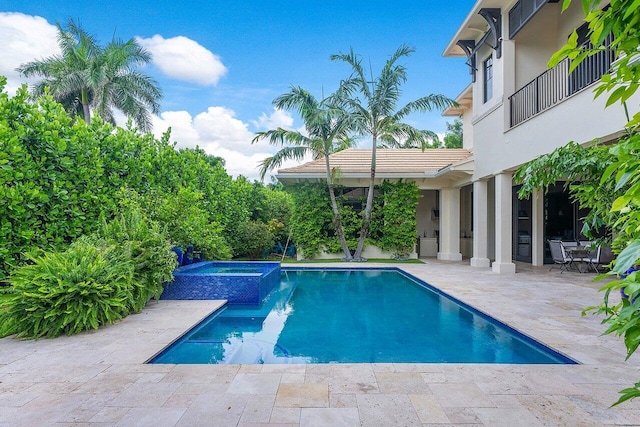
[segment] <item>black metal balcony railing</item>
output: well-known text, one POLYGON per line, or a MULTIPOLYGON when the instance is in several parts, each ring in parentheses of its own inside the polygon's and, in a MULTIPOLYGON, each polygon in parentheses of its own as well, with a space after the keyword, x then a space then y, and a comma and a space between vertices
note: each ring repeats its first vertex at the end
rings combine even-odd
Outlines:
MULTIPOLYGON (((510 126, 512 127, 540 113, 599 80, 603 74, 608 73, 615 58, 615 52, 608 50, 604 50, 585 59, 573 72, 569 73, 570 60, 566 59, 553 68, 546 71, 509 97, 510 107, 510 126)), ((605 45, 609 45, 612 40, 607 40, 605 45)))

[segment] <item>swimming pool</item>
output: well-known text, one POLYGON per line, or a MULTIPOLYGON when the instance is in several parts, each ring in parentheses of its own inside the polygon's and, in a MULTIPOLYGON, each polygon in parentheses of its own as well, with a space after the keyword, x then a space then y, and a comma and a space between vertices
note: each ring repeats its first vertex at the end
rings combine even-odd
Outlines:
POLYGON ((249 364, 272 363, 478 363, 555 364, 574 364, 572 360, 453 298, 398 269, 284 269, 280 283, 258 307, 242 306, 227 307, 211 315, 154 358, 148 363, 232 363, 249 364))

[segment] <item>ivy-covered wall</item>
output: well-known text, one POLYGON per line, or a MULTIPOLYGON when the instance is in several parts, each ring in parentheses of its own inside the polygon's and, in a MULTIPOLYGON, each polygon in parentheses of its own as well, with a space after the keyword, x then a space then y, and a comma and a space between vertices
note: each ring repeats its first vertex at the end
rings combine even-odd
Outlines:
MULTIPOLYGON (((386 182, 376 187, 370 231, 366 244, 377 246, 386 251, 392 252, 396 257, 406 256, 413 250, 416 239, 416 209, 420 192, 414 182, 386 182)), ((287 191, 291 192, 294 202, 294 208, 291 220, 291 230, 296 245, 304 254, 305 258, 311 258, 325 251, 331 253, 342 251, 335 232, 329 195, 326 185, 318 183, 300 183, 288 187, 287 191)), ((354 250, 357 243, 362 217, 353 207, 359 201, 352 196, 348 198, 342 195, 344 189, 338 186, 335 191, 342 217, 342 223, 349 248, 354 250)), ((361 201, 364 205, 366 195, 363 193, 361 201)))

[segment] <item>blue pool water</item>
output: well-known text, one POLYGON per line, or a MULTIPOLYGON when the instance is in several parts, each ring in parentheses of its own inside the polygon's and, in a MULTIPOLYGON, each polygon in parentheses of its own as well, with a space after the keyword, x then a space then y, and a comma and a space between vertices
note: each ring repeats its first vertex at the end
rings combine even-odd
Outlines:
POLYGON ((570 364, 575 362, 487 316, 449 297, 426 284, 398 270, 331 270, 283 269, 280 285, 271 292, 260 306, 231 306, 214 313, 153 359, 149 363, 197 363, 201 364, 230 363, 252 364, 267 363, 356 363, 360 362, 383 363, 473 363, 570 364))

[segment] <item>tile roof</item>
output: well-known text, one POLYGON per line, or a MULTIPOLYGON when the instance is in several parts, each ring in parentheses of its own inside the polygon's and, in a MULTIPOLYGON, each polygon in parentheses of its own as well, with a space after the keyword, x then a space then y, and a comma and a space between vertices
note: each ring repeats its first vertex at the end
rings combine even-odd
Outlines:
MULTIPOLYGON (((473 155, 468 149, 427 149, 423 151, 419 149, 378 149, 376 158, 377 162, 376 169, 376 174, 417 174, 422 175, 426 172, 434 173, 448 166, 462 162, 473 155)), ((371 149, 349 149, 330 155, 330 163, 332 168, 339 168, 342 174, 354 174, 369 173, 370 169, 371 155, 371 149)), ((326 169, 323 158, 294 167, 278 170, 278 175, 293 176, 299 174, 324 174, 326 169)))

